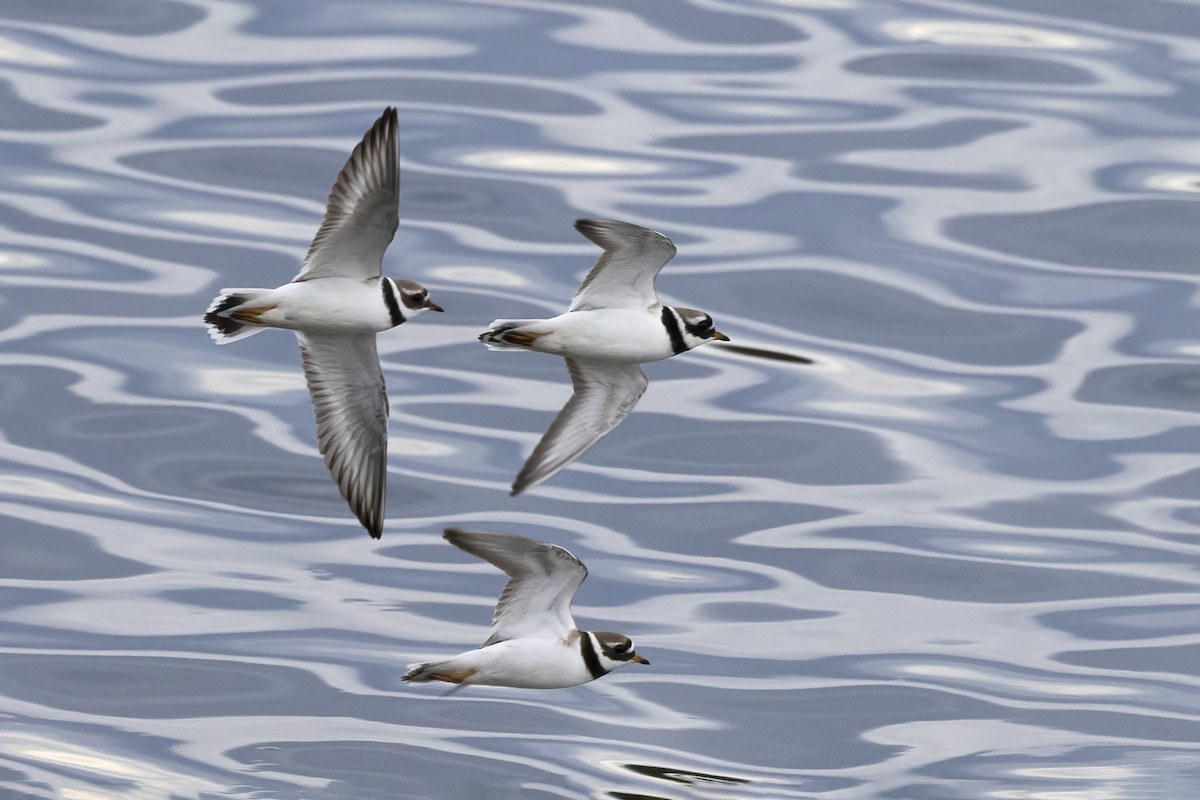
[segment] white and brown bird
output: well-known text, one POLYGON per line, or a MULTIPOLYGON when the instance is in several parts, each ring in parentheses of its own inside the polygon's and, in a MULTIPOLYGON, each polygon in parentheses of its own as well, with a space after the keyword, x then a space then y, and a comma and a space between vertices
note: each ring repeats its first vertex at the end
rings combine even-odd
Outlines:
POLYGON ((592 681, 629 662, 650 663, 637 653, 630 638, 619 633, 582 631, 577 628, 570 611, 572 598, 588 574, 583 562, 562 547, 515 535, 447 529, 443 536, 454 545, 497 566, 510 577, 495 608, 490 636, 479 649, 468 651, 448 659, 411 665, 403 680, 411 682, 441 681, 465 686, 478 684, 540 689, 565 688, 592 681))
POLYGON ((564 356, 573 386, 573 395, 551 424, 516 477, 511 490, 512 496, 543 482, 576 460, 601 437, 615 428, 633 409, 649 383, 639 365, 671 357, 714 340, 728 341, 728 337, 716 330, 710 315, 694 309, 664 306, 659 302, 654 283, 658 272, 677 253, 672 241, 660 233, 630 223, 598 219, 577 220, 574 227, 604 251, 575 294, 566 313, 547 320, 495 320, 480 338, 491 350, 531 350, 564 356))
POLYGON ((426 310, 442 311, 419 283, 382 277, 382 258, 397 229, 399 180, 396 109, 388 107, 354 149, 332 187, 325 216, 310 247, 301 271, 291 282, 274 289, 254 288, 222 289, 203 316, 211 337, 219 344, 226 344, 270 328, 293 329, 299 342, 307 384, 315 408, 319 448, 340 491, 363 526, 376 539, 382 534, 386 492, 388 403, 376 345, 376 333, 395 327, 426 310))

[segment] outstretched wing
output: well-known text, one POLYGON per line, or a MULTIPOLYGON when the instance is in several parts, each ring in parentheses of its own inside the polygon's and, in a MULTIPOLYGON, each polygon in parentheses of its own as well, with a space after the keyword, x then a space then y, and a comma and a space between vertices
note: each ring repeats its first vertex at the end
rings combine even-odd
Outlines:
POLYGON ((520 471, 513 484, 511 494, 516 495, 543 482, 574 461, 603 436, 609 432, 629 414, 647 388, 648 380, 638 365, 634 364, 567 358, 566 362, 574 389, 573 395, 554 420, 520 471))
POLYGON ((576 221, 575 226, 577 230, 605 251, 586 277, 571 302, 568 311, 621 307, 648 308, 659 304, 654 285, 656 275, 677 252, 671 240, 659 233, 633 224, 611 220, 588 219, 576 221))
POLYGON ((319 448, 335 482, 354 513, 373 538, 380 538, 382 531, 386 493, 388 404, 384 381, 377 354, 375 334, 325 335, 297 332, 308 387, 315 410, 319 448))
POLYGON ((306 256, 304 267, 294 280, 299 281, 330 277, 345 277, 363 280, 380 276, 383 254, 393 238, 398 225, 398 199, 399 187, 397 123, 396 108, 388 107, 355 148, 336 179, 329 196, 326 214, 306 256))
POLYGON ((493 615, 491 634, 483 647, 508 639, 531 636, 542 637, 564 637, 576 628, 570 609, 574 594, 587 576, 587 570, 581 561, 564 548, 515 535, 447 529, 443 537, 464 551, 488 561, 506 573, 510 579, 502 592, 493 615))

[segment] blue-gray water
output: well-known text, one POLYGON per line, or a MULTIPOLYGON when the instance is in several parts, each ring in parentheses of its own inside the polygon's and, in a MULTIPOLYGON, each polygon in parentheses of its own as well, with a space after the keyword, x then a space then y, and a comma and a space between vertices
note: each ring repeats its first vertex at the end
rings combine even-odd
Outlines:
POLYGON ((1196 270, 1200 241, 1200 8, 1188 2, 801 0, 605 2, 8 0, 0 19, 0 798, 45 798, 830 798, 1099 800, 1194 797, 1200 784, 1200 437, 1196 270), (379 337, 392 406, 389 519, 380 543, 356 525, 319 460, 294 337, 277 331, 218 349, 198 319, 219 286, 275 286, 295 274, 340 163, 386 104, 400 107, 402 168, 401 226, 384 269, 425 283, 446 309, 379 337), (674 237, 680 253, 658 282, 666 301, 708 310, 737 344, 814 359, 812 366, 710 347, 648 367, 652 386, 633 416, 571 469, 516 500, 506 487, 569 390, 559 359, 488 352, 474 338, 494 318, 558 314, 598 252, 570 228, 579 216, 628 218, 674 237), (628 632, 651 662, 569 691, 465 690, 401 684, 404 664, 480 644, 503 576, 439 539, 448 524, 522 533, 568 546, 592 569, 575 608, 582 626, 628 632))

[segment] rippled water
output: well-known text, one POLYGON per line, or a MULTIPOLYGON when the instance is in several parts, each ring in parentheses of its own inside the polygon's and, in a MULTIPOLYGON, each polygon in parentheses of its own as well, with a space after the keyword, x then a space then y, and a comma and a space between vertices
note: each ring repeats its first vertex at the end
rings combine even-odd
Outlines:
POLYGON ((1187 798, 1200 786, 1200 640, 1196 281, 1200 228, 1197 92, 1200 10, 1185 2, 791 0, 616 2, 172 2, 168 0, 11 0, 0 9, 0 493, 0 796, 7 798, 311 797, 832 798, 1187 798), (295 273, 344 156, 386 104, 400 107, 403 179, 400 229, 385 270, 426 283, 446 310, 379 337, 392 404, 389 523, 377 544, 353 520, 320 462, 294 338, 271 332, 224 349, 211 346, 198 318, 219 286, 276 285, 295 273), (713 346, 650 367, 651 388, 634 415, 575 466, 526 496, 507 498, 507 483, 570 390, 557 358, 489 353, 473 338, 492 319, 558 313, 597 254, 570 226, 580 215, 627 218, 672 235, 681 252, 659 281, 666 300, 708 310, 736 343, 796 360, 713 346), (521 533, 567 545, 592 568, 575 609, 582 625, 626 631, 653 662, 569 691, 470 690, 401 684, 404 664, 479 644, 503 577, 439 539, 450 523, 521 533))

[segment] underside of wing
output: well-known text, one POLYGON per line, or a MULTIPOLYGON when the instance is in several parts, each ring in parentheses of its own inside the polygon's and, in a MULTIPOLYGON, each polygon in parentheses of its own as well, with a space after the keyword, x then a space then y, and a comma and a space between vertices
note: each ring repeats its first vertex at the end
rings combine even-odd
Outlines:
POLYGON ((382 532, 386 492, 388 400, 376 350, 375 333, 337 336, 297 333, 303 359, 305 375, 315 411, 319 448, 335 482, 354 513, 373 538, 379 538, 382 532))
POLYGON ((588 574, 581 561, 564 548, 515 535, 447 529, 444 534, 445 538, 459 548, 491 563, 507 574, 510 578, 500 597, 493 615, 492 633, 484 646, 508 639, 529 636, 565 636, 576 627, 570 612, 571 599, 588 574))
POLYGON ((397 116, 396 109, 389 107, 354 149, 332 187, 324 219, 309 249, 303 268, 295 280, 299 281, 328 277, 347 277, 365 280, 380 275, 384 251, 393 239, 398 223, 398 196, 399 188, 397 116))
POLYGON ((569 311, 619 307, 648 308, 658 303, 654 283, 656 275, 675 254, 676 250, 671 240, 659 233, 633 224, 611 220, 577 220, 575 226, 577 230, 605 251, 584 280, 569 306, 569 311))
POLYGON ((573 395, 557 416, 524 465, 514 482, 511 493, 515 495, 548 479, 578 458, 600 438, 609 432, 627 416, 642 396, 649 382, 639 365, 566 358, 574 389, 573 395))

